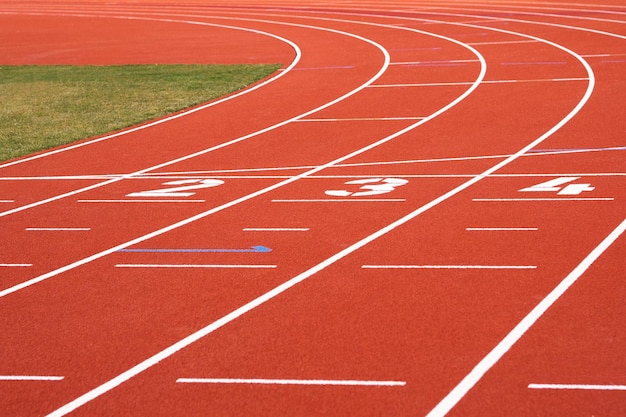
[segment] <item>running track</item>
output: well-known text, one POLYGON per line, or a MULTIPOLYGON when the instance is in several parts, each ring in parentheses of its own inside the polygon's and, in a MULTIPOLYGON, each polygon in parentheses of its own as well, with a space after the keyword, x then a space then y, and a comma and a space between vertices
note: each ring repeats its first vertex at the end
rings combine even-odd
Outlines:
POLYGON ((245 91, 177 115, 70 146, 0 164, 0 415, 7 416, 520 416, 626 416, 625 198, 626 5, 616 0, 583 3, 362 1, 302 2, 276 0, 238 4, 153 2, 0 2, 0 64, 282 63, 282 70, 245 91))

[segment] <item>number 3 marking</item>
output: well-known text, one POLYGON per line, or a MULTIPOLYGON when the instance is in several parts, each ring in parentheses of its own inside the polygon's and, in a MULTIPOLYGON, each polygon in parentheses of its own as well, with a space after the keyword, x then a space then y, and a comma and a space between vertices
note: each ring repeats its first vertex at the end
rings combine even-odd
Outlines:
POLYGON ((172 185, 195 184, 185 186, 165 188, 161 189, 138 192, 127 194, 127 197, 188 197, 194 195, 195 191, 190 193, 189 191, 219 186, 224 183, 224 181, 212 179, 189 179, 187 180, 180 180, 163 183, 163 185, 172 185))
POLYGON ((394 191, 398 187, 407 184, 408 180, 397 178, 368 178, 364 179, 356 180, 346 182, 347 185, 362 185, 359 189, 364 191, 351 192, 347 190, 329 190, 324 193, 327 195, 341 197, 346 197, 348 196, 357 197, 379 195, 394 191))

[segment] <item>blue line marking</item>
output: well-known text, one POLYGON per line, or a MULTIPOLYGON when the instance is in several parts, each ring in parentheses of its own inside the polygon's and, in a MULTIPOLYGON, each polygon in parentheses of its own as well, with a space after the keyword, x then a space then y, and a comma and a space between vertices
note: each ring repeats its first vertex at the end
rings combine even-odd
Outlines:
POLYGON ((170 249, 166 248, 162 249, 156 249, 152 248, 144 249, 121 249, 116 252, 139 253, 265 253, 270 252, 273 250, 267 247, 261 246, 254 246, 248 249, 170 249))

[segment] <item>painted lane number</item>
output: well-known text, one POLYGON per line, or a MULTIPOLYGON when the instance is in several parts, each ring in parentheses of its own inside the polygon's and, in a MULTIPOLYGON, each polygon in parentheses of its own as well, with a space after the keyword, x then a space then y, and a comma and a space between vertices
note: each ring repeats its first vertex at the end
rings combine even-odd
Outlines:
POLYGON ((187 179, 185 180, 179 180, 163 183, 163 185, 175 186, 173 187, 165 188, 153 190, 137 192, 127 194, 127 197, 141 197, 145 198, 156 197, 188 197, 194 195, 197 190, 219 186, 224 183, 224 181, 212 179, 187 179))
POLYGON ((521 192, 557 192, 558 195, 578 195, 585 191, 592 191, 596 189, 589 184, 569 184, 564 187, 560 187, 563 185, 574 181, 580 179, 580 177, 561 177, 518 190, 521 192))
POLYGON ((367 178, 365 179, 354 180, 344 183, 347 185, 360 185, 357 191, 341 190, 328 190, 324 193, 329 196, 344 197, 357 197, 370 196, 384 194, 394 191, 398 187, 407 184, 408 180, 397 178, 367 178))

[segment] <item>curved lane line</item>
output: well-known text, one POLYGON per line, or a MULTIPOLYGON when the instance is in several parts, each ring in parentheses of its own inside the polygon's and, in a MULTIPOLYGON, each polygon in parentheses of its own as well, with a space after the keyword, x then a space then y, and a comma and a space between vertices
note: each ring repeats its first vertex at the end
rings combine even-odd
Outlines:
MULTIPOLYGON (((223 210, 279 188, 322 170, 338 162, 353 156, 360 151, 357 151, 329 163, 317 167, 311 170, 216 207, 203 212, 158 230, 118 245, 67 265, 0 291, 0 298, 26 288, 55 276, 96 260, 120 250, 168 232, 223 210)), ((381 45, 362 37, 345 32, 330 30, 337 33, 362 40, 375 46, 384 55, 384 64, 372 78, 354 90, 330 102, 315 109, 267 128, 239 138, 193 154, 127 175, 117 178, 56 197, 58 199, 99 187, 142 174, 151 170, 170 165, 244 140, 283 126, 291 122, 337 103, 359 92, 382 76, 389 66, 390 58, 388 53, 381 45)), ((392 139, 376 142, 381 144, 392 139)), ((315 28, 321 30, 329 30, 321 28, 315 28)), ((44 202, 54 201, 49 199, 44 202)), ((373 144, 366 148, 371 148, 373 144)), ((310 26, 303 27, 314 28, 310 26)))
MULTIPOLYGON (((512 162, 534 147, 542 142, 562 127, 578 113, 590 98, 595 84, 595 77, 589 64, 581 57, 572 51, 559 45, 533 36, 513 32, 503 31, 547 43, 577 58, 587 71, 589 79, 588 87, 584 96, 569 114, 564 117, 560 122, 537 139, 513 155, 489 169, 405 216, 332 256, 324 261, 244 305, 160 352, 101 385, 84 394, 51 413, 48 417, 58 417, 63 416, 111 390, 209 334, 277 296, 294 286, 398 227, 473 185, 496 171, 512 162)), ((456 102, 462 100, 473 91, 484 77, 486 71, 486 67, 481 55, 482 68, 481 75, 474 86, 466 91, 464 95, 458 98, 456 102)), ((451 409, 464 394, 457 398, 453 397, 451 409)), ((440 415, 437 409, 431 412, 432 416, 444 415, 447 411, 440 415)), ((453 101, 449 107, 457 104, 453 101)), ((348 158, 341 158, 342 161, 348 158)))

